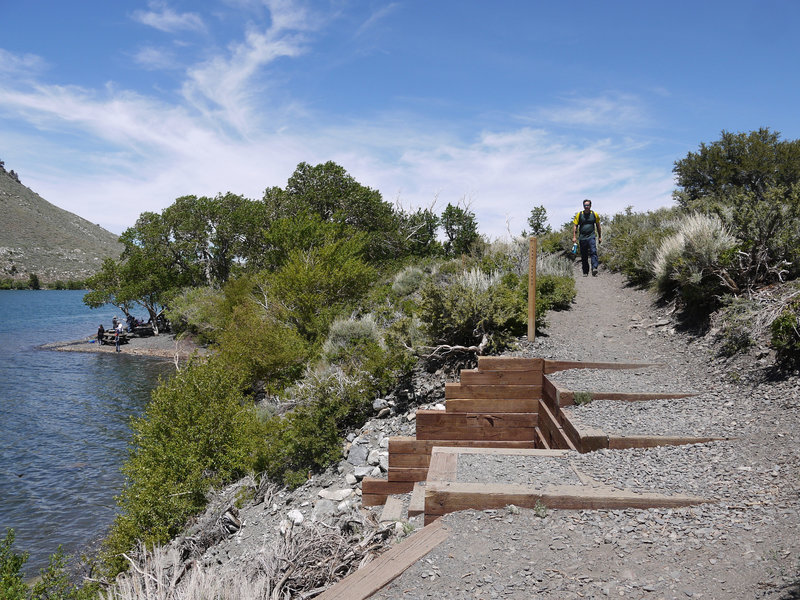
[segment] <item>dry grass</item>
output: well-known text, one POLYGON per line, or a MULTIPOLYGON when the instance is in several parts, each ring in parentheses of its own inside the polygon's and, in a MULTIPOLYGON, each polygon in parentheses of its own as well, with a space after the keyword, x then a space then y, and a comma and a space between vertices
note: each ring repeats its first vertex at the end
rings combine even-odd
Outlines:
POLYGON ((256 559, 241 564, 239 569, 222 571, 202 565, 196 559, 182 561, 179 549, 159 547, 151 551, 140 548, 136 558, 127 557, 132 567, 100 596, 105 600, 275 600, 312 598, 373 559, 387 548, 393 526, 378 528, 354 510, 334 526, 307 522, 294 526, 291 521, 283 521, 278 539, 259 548, 256 559))

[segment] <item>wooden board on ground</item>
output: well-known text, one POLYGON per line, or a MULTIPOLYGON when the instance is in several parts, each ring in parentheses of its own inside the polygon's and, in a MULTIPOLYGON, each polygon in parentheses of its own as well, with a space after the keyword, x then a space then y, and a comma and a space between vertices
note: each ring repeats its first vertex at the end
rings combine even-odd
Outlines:
POLYGON ((478 356, 478 370, 482 371, 487 370, 517 370, 521 371, 542 370, 544 363, 544 359, 538 358, 529 358, 498 356, 478 356))
POLYGON ((577 369, 633 369, 663 366, 658 363, 627 363, 605 362, 571 361, 566 361, 545 359, 543 370, 546 375, 560 370, 577 369))
POLYGON ((541 384, 531 385, 491 385, 456 383, 450 382, 445 384, 445 396, 446 400, 459 398, 510 399, 516 398, 520 399, 541 398, 541 384))
POLYGON ((398 436, 389 438, 389 444, 390 462, 393 453, 400 454, 417 454, 430 455, 432 448, 437 446, 448 447, 469 447, 492 448, 533 448, 533 443, 529 441, 478 440, 422 440, 407 436, 398 436))
POLYGON ((399 481, 394 482, 384 479, 369 477, 365 477, 362 481, 362 494, 387 495, 409 493, 413 488, 413 482, 399 481))
POLYGON ((608 487, 595 487, 579 485, 551 485, 540 488, 516 484, 461 483, 450 481, 432 481, 428 480, 425 491, 425 519, 426 523, 451 512, 469 509, 481 510, 502 508, 511 504, 527 508, 534 508, 538 503, 546 507, 577 510, 593 509, 656 508, 675 508, 709 502, 708 499, 693 496, 640 493, 608 487))
POLYGON ((407 511, 408 517, 413 517, 424 513, 424 494, 426 482, 418 482, 415 483, 409 503, 408 512, 407 511))
POLYGON ((398 521, 402 519, 403 507, 403 500, 400 496, 392 495, 387 498, 380 518, 380 522, 398 521))
POLYGON ((533 397, 525 399, 448 399, 446 402, 446 412, 472 412, 491 413, 538 412, 538 407, 539 399, 533 397))
POLYGON ((342 580, 317 597, 317 600, 364 600, 390 582, 443 541, 449 536, 449 531, 439 523, 425 527, 352 574, 342 580))
POLYGON ((537 370, 502 370, 498 371, 488 370, 469 370, 465 369, 460 371, 460 383, 465 384, 492 385, 541 385, 542 381, 542 370, 540 366, 537 370))

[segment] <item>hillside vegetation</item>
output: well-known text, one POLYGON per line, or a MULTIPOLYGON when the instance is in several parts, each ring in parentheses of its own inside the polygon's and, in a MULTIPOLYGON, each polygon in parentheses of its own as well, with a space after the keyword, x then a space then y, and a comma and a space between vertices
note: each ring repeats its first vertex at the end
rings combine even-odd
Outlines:
POLYGON ((43 287, 57 282, 82 281, 99 270, 105 258, 117 258, 123 249, 116 235, 72 213, 56 207, 22 184, 14 170, 8 171, 0 160, 0 279, 13 281, 26 288, 33 275, 43 287))

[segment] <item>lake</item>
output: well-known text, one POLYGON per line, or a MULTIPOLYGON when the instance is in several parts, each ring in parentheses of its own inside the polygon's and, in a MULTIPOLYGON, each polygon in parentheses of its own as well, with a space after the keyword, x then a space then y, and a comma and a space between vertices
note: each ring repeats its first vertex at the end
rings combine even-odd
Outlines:
POLYGON ((118 469, 127 455, 130 418, 141 415, 158 378, 174 369, 170 361, 122 354, 44 351, 36 348, 43 343, 92 337, 100 323, 110 328, 112 316, 123 314, 114 307, 91 310, 82 303, 83 291, 4 291, 0 291, 0 480, 0 535, 5 536, 6 527, 16 530, 15 551, 31 553, 24 569, 27 577, 35 575, 61 543, 68 554, 79 554, 86 546, 103 536, 115 515, 114 496, 120 491, 123 479, 118 469))

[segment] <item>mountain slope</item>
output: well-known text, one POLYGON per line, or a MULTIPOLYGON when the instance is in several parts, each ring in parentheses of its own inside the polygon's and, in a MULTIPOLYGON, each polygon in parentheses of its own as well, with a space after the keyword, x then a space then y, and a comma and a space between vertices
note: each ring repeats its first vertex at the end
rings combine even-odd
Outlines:
POLYGON ((59 280, 81 280, 98 271, 105 257, 117 258, 123 249, 116 235, 74 214, 53 205, 19 182, 13 171, 7 172, 0 162, 0 278, 27 279, 30 274, 35 273, 43 284, 59 280))

